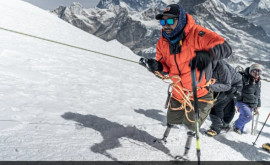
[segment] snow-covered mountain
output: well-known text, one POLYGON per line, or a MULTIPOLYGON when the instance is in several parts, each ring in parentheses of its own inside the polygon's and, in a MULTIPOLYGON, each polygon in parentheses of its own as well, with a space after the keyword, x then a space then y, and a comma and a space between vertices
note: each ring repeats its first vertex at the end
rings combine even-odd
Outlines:
POLYGON ((98 8, 103 9, 112 9, 116 6, 123 6, 123 5, 129 9, 130 10, 138 11, 142 11, 149 8, 162 8, 166 7, 166 4, 161 0, 126 0, 100 0, 100 1, 97 6, 98 8))
POLYGON ((270 26, 269 22, 270 12, 270 1, 268 0, 242 0, 238 1, 232 0, 220 0, 226 7, 229 11, 242 17, 246 19, 250 22, 254 23, 255 25, 260 26, 267 32, 268 36, 270 36, 270 26))
MULTIPOLYGON (((157 20, 154 19, 156 14, 161 12, 159 6, 163 6, 167 3, 171 3, 171 1, 160 1, 156 0, 142 1, 116 0, 101 0, 97 7, 92 9, 85 9, 80 5, 76 3, 73 4, 69 7, 60 7, 52 12, 68 22, 88 32, 108 41, 113 39, 117 39, 121 43, 127 46, 135 52, 136 54, 147 57, 154 57, 155 53, 155 45, 160 35, 161 28, 157 20), (142 7, 142 2, 148 3, 153 6, 142 8, 142 7)), ((257 62, 262 64, 266 69, 266 74, 270 69, 270 57, 268 56, 270 47, 270 37, 263 28, 252 23, 248 19, 236 13, 230 11, 223 3, 218 0, 182 0, 177 2, 184 7, 188 13, 192 15, 197 23, 218 33, 230 41, 234 51, 234 58, 231 59, 231 62, 249 65, 252 62, 257 62)), ((248 5, 248 4, 252 5, 252 1, 247 0, 237 2, 238 3, 248 5)), ((268 26, 269 22, 264 21, 268 26)), ((145 3, 143 6, 148 6, 145 3)), ((235 3, 236 1, 229 1, 235 3)), ((264 76, 270 76, 265 74, 264 74, 264 76)))
POLYGON ((240 13, 246 16, 255 15, 257 14, 268 13, 270 12, 270 0, 254 0, 249 6, 242 11, 240 13))
MULTIPOLYGON (((129 5, 124 2, 115 1, 102 1, 97 5, 101 8, 87 9, 83 9, 80 4, 74 3, 68 7, 60 7, 53 11, 53 13, 57 14, 60 18, 80 28, 105 40, 109 41, 115 39, 132 49, 135 53, 139 54, 143 54, 142 50, 153 49, 153 40, 156 41, 160 32, 160 29, 158 29, 158 23, 153 20, 156 13, 159 13, 154 5, 153 8, 149 8, 140 12, 136 12, 135 8, 136 9, 141 7, 138 5, 132 9, 129 5), (77 9, 74 13, 73 8, 80 9, 79 15, 77 9), (135 20, 131 15, 131 13, 136 16, 135 20), (145 23, 149 24, 146 27, 145 23)), ((161 0, 160 5, 164 4, 161 0)), ((135 2, 134 0, 129 2, 135 2)))
POLYGON ((241 10, 240 15, 246 18, 251 22, 252 22, 257 25, 261 26, 265 29, 269 36, 270 36, 270 25, 269 21, 270 13, 270 0, 254 0, 249 6, 242 11, 241 10))
POLYGON ((220 0, 220 3, 221 1, 224 5, 225 3, 225 6, 233 12, 239 12, 243 10, 247 7, 247 4, 243 1, 237 1, 237 2, 230 0, 220 0))
MULTIPOLYGON (((0 11, 4 13, 1 18, 0 25, 0 140, 0 161, 70 161, 108 161, 112 160, 125 161, 166 161, 173 160, 172 156, 183 153, 186 139, 186 128, 181 126, 175 126, 169 135, 167 144, 156 144, 152 142, 156 138, 161 138, 166 127, 166 112, 163 108, 166 97, 168 85, 156 77, 138 64, 58 44, 3 30, 3 28, 17 31, 107 54, 135 61, 139 59, 132 51, 115 40, 107 42, 81 30, 47 12, 20 0, 11 0, 7 1, 0 1, 0 11)), ((251 122, 245 127, 245 134, 239 135, 231 131, 212 138, 200 134, 201 160, 205 161, 209 160, 228 161, 270 161, 269 154, 258 148, 264 143, 269 142, 269 136, 270 126, 268 121, 257 142, 257 146, 251 146, 257 136, 250 134, 251 122)), ((270 99, 267 93, 270 89, 270 84, 262 81, 262 104, 258 126, 259 131, 269 113, 270 99)), ((196 161, 195 138, 190 153, 190 159, 196 161)), ((208 129, 211 122, 207 119, 201 130, 208 129)), ((239 116, 237 112, 235 119, 239 116)))

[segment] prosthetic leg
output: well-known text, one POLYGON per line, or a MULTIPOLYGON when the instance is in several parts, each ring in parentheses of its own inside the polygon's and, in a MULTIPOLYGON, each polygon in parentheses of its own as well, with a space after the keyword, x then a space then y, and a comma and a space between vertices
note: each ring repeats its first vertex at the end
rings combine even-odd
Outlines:
POLYGON ((191 144, 193 136, 194 137, 195 137, 195 133, 191 131, 188 131, 187 134, 188 136, 186 142, 184 156, 187 156, 190 149, 191 144))
POLYGON ((196 137, 195 136, 195 132, 189 131, 187 133, 188 136, 186 141, 184 154, 182 155, 183 156, 179 155, 174 158, 178 160, 189 161, 189 159, 188 155, 192 141, 192 138, 196 137))
POLYGON ((171 129, 173 126, 172 124, 167 123, 167 127, 165 131, 162 139, 155 139, 154 142, 157 142, 162 143, 162 142, 166 143, 168 141, 166 140, 169 134, 171 129))

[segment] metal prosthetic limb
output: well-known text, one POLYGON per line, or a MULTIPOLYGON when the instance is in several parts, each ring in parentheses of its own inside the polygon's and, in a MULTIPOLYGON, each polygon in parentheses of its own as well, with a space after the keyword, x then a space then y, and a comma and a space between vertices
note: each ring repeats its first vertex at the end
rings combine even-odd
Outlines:
POLYGON ((171 129, 173 126, 172 124, 167 123, 167 127, 165 131, 162 139, 155 139, 154 142, 162 142, 166 143, 168 141, 166 140, 169 134, 171 129))
POLYGON ((188 136, 186 141, 185 148, 184 156, 187 156, 190 149, 191 144, 193 136, 194 137, 195 137, 195 133, 191 131, 187 132, 187 134, 188 136))
POLYGON ((189 131, 188 130, 187 135, 188 135, 185 146, 185 150, 183 155, 177 155, 175 158, 175 159, 185 161, 189 161, 189 159, 188 155, 192 141, 192 138, 194 138, 196 134, 195 132, 189 131))

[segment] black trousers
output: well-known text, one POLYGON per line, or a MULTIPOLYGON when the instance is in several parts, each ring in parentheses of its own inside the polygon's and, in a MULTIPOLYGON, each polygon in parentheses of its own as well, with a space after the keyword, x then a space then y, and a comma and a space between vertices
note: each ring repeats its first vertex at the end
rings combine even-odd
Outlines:
MULTIPOLYGON (((216 131, 219 134, 222 128, 224 123, 229 124, 232 120, 235 114, 235 103, 236 103, 235 99, 232 98, 227 95, 223 92, 221 92, 217 100, 211 110, 210 114, 210 118, 212 122, 211 126, 210 127, 211 129, 216 131)), ((216 93, 215 95, 217 95, 216 93)))

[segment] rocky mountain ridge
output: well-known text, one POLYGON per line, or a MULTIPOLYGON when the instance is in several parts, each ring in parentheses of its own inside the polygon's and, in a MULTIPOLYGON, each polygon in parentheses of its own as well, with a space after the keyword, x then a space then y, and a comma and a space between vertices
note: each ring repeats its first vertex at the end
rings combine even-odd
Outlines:
MULTIPOLYGON (((146 0, 148 1, 138 0, 134 1, 130 0, 101 0, 96 8, 85 9, 77 3, 73 3, 70 7, 60 7, 53 11, 58 17, 74 25, 81 29, 108 41, 113 39, 117 39, 121 43, 127 46, 137 54, 149 58, 154 57, 155 53, 155 45, 161 34, 161 27, 158 21, 154 19, 156 14, 161 12, 167 4, 160 0, 146 0)), ((226 38, 232 44, 234 56, 230 60, 236 63, 241 63, 244 65, 248 65, 252 62, 259 62, 264 65, 265 68, 270 69, 270 57, 268 57, 268 51, 270 48, 270 37, 262 27, 257 26, 244 16, 241 16, 241 13, 230 12, 225 4, 224 5, 225 0, 195 0, 182 0, 177 3, 183 6, 187 12, 192 15, 197 23, 216 32, 226 38)), ((242 12, 257 0, 255 0, 245 7, 244 5, 249 3, 239 3, 242 12)))

